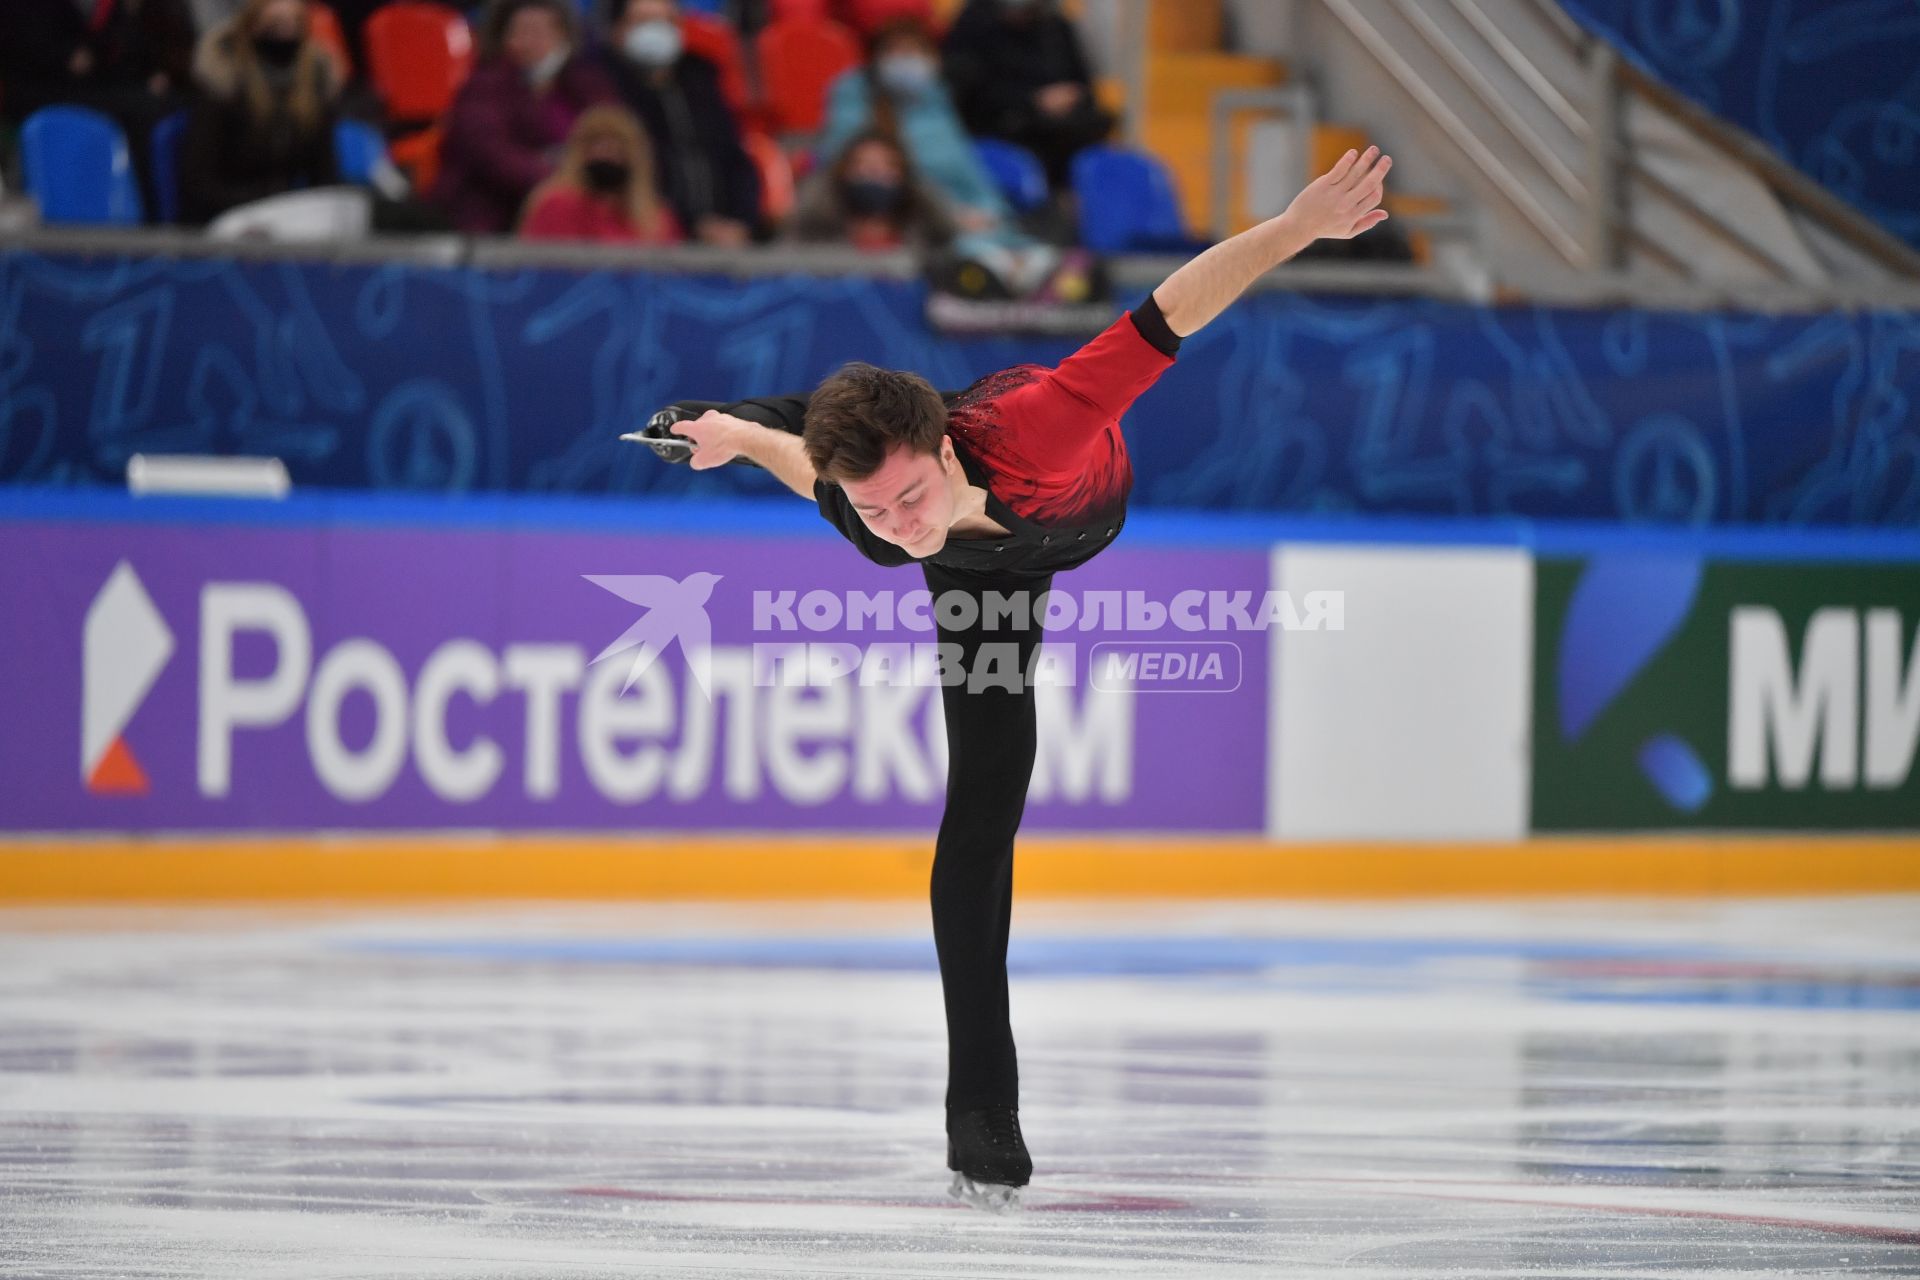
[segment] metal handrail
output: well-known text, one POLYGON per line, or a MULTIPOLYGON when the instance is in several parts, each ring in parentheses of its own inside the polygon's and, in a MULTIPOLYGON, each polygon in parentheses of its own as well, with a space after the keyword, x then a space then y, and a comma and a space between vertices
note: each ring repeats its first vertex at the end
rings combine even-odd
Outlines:
POLYGON ((1353 0, 1324 0, 1327 7, 1409 95, 1414 97, 1431 118, 1470 159, 1506 200, 1516 207, 1569 265, 1594 267, 1587 246, 1560 224, 1558 220, 1422 78, 1359 11, 1353 0))
MULTIPOLYGON (((1590 187, 1579 179, 1539 133, 1530 127, 1477 66, 1414 0, 1399 0, 1401 12, 1483 103, 1569 196, 1584 202, 1594 197, 1590 187)), ((1655 195, 1673 205, 1696 222, 1716 232, 1743 256, 1778 276, 1800 280, 1801 274, 1793 265, 1716 217, 1689 193, 1660 178, 1628 150, 1626 158, 1636 177, 1655 195)), ((1593 128, 1505 36, 1474 21, 1475 15, 1486 16, 1468 0, 1453 0, 1454 7, 1537 94, 1545 84, 1549 93, 1541 95, 1550 111, 1559 103, 1578 119, 1577 139, 1591 144, 1593 128), (1521 68, 1534 71, 1530 77, 1521 68)), ((1671 265, 1686 270, 1684 263, 1647 233, 1629 222, 1622 227, 1636 242, 1671 265)))
POLYGON ((1212 200, 1212 233, 1215 240, 1224 240, 1233 233, 1232 205, 1233 149, 1232 119, 1236 114, 1260 110, 1293 119, 1303 138, 1310 138, 1317 116, 1314 93, 1307 85, 1297 82, 1278 87, 1221 90, 1212 96, 1210 107, 1210 181, 1212 200))
MULTIPOLYGON (((1824 187, 1777 156, 1768 146, 1735 126, 1725 122, 1623 59, 1617 72, 1634 91, 1702 137, 1746 164, 1765 184, 1837 236, 1896 275, 1920 280, 1920 254, 1824 187)), ((1635 170, 1645 172, 1636 160, 1635 170)))
MULTIPOLYGON (((1613 57, 1604 73, 1747 167, 1787 203, 1893 274, 1920 279, 1920 255, 1735 127, 1727 124, 1624 61, 1613 57)), ((1565 195, 1593 207, 1596 216, 1645 251, 1684 271, 1688 265, 1629 218, 1621 216, 1607 187, 1593 185, 1602 175, 1593 159, 1583 179, 1516 109, 1418 0, 1401 0, 1394 8, 1565 195)), ((1444 100, 1365 18, 1351 0, 1326 0, 1326 5, 1407 93, 1414 97, 1510 203, 1552 242, 1569 264, 1596 270, 1605 268, 1604 235, 1570 254, 1565 240, 1572 239, 1509 168, 1477 139, 1444 100)), ((1800 268, 1725 221, 1691 195, 1663 179, 1617 137, 1612 141, 1620 168, 1647 193, 1670 204, 1768 272, 1799 283, 1809 283, 1800 268)), ((1601 141, 1591 120, 1521 50, 1475 0, 1450 0, 1452 7, 1593 156, 1601 141)), ((1554 4, 1535 4, 1574 51, 1585 57, 1606 43, 1587 33, 1554 4)))
POLYGON ((1530 125, 1461 49, 1435 22, 1430 11, 1422 7, 1418 0, 1400 0, 1398 7, 1402 15, 1421 35, 1432 50, 1440 56, 1482 104, 1543 170, 1548 173, 1568 196, 1578 201, 1585 201, 1591 195, 1586 185, 1542 136, 1530 125))
POLYGON ((1511 70, 1528 85, 1572 133, 1583 142, 1590 135, 1590 125, 1585 115, 1538 66, 1519 49, 1500 26, 1489 17, 1476 0, 1452 0, 1453 7, 1465 18, 1511 70))
MULTIPOLYGON (((1777 255, 1732 225, 1721 219, 1690 193, 1670 183, 1635 159, 1630 162, 1636 177, 1652 194, 1675 206, 1692 220, 1714 232, 1739 253, 1782 278, 1811 284, 1796 265, 1777 255)), ((1652 236, 1629 224, 1626 229, 1643 245, 1653 245, 1652 236)))

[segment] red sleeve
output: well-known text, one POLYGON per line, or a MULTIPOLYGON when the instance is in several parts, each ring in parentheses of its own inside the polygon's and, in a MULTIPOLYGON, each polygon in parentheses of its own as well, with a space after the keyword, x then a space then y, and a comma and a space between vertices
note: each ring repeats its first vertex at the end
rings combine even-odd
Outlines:
POLYGON ((521 238, 530 239, 574 239, 580 237, 581 230, 577 223, 575 202, 567 198, 568 192, 557 189, 549 192, 537 201, 524 217, 520 231, 521 238))
POLYGON ((1043 471, 1071 470, 1086 452, 1174 362, 1174 358, 1148 342, 1131 315, 1122 315, 1106 330, 1053 370, 1008 394, 1005 405, 1016 409, 1023 424, 1017 448, 1043 471))
POLYGON ((661 198, 656 207, 656 214, 653 227, 642 235, 646 243, 660 245, 673 245, 682 243, 685 239, 685 233, 675 213, 661 198))

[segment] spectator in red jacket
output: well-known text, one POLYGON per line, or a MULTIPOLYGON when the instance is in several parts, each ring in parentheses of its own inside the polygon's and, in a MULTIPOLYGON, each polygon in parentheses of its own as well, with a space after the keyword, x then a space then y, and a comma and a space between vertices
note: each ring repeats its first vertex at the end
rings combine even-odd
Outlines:
POLYGON ((671 209, 663 202, 654 183, 652 153, 640 125, 625 108, 601 104, 583 115, 569 138, 555 174, 532 193, 519 232, 524 239, 592 241, 601 243, 670 244, 681 242, 684 234, 671 209))
POLYGON ((514 227, 528 194, 553 173, 560 148, 582 114, 592 106, 615 99, 615 92, 602 71, 581 53, 575 6, 568 0, 494 0, 483 23, 479 65, 457 96, 446 121, 441 173, 433 195, 458 230, 473 234, 503 233, 514 227))

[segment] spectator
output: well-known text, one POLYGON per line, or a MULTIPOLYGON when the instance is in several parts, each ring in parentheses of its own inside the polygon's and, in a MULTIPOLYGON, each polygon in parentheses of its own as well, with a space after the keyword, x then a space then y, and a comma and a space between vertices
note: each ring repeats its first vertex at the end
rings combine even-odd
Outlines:
POLYGON ((680 224, 656 191, 652 152, 636 119, 622 107, 601 104, 583 115, 569 138, 555 174, 532 193, 519 230, 525 239, 592 241, 606 243, 673 244, 684 239, 680 224))
POLYGON ((338 96, 344 77, 331 52, 309 37, 309 0, 245 0, 238 15, 201 38, 194 65, 196 96, 182 146, 179 171, 184 220, 201 224, 236 206, 305 186, 329 185, 337 179, 332 137, 338 96))
POLYGON ((845 72, 830 85, 827 118, 816 148, 820 163, 832 163, 857 135, 876 130, 897 137, 919 175, 944 196, 964 229, 987 232, 1009 222, 1013 213, 977 156, 940 77, 940 65, 932 38, 920 22, 906 17, 886 23, 871 38, 867 65, 845 72))
POLYGON ((830 86, 827 121, 816 152, 822 163, 833 164, 857 136, 876 131, 897 139, 915 173, 945 201, 959 230, 956 250, 990 267, 1013 294, 1025 294, 1046 278, 1059 263, 1059 253, 1015 225, 1010 207, 981 163, 940 78, 940 66, 931 36, 918 20, 903 17, 881 26, 870 40, 868 64, 845 73, 830 86))
POLYGON ((182 0, 0 0, 6 14, 4 34, 0 34, 0 83, 5 83, 4 105, 7 118, 18 121, 47 105, 68 104, 90 108, 112 117, 124 130, 150 208, 153 204, 147 142, 154 124, 182 106, 194 47, 194 30, 182 0))
POLYGON ((950 29, 945 46, 945 67, 966 126, 975 134, 1005 139, 1030 149, 1039 156, 1056 191, 1068 186, 1071 158, 1082 149, 1109 136, 1115 119, 1096 104, 1086 59, 1074 25, 1057 11, 1053 0, 971 0, 950 29))
POLYGON ((707 60, 684 50, 677 0, 629 0, 620 11, 604 60, 623 100, 647 129, 657 166, 658 184, 682 225, 704 244, 741 246, 762 231, 759 173, 742 144, 739 126, 720 91, 718 70, 707 60))
POLYGON ((202 36, 238 17, 245 4, 245 0, 189 0, 189 8, 196 29, 202 36))
POLYGON ((830 170, 819 171, 807 182, 789 232, 798 241, 818 243, 846 243, 863 250, 884 251, 905 247, 923 251, 946 247, 957 231, 938 194, 914 179, 907 156, 894 137, 871 131, 850 143, 830 170))
POLYGON ((473 234, 502 233, 514 227, 527 194, 553 173, 556 154, 579 118, 589 107, 614 99, 614 90, 599 67, 580 53, 573 0, 494 0, 483 21, 479 64, 456 97, 446 120, 441 172, 433 195, 458 230, 473 234))

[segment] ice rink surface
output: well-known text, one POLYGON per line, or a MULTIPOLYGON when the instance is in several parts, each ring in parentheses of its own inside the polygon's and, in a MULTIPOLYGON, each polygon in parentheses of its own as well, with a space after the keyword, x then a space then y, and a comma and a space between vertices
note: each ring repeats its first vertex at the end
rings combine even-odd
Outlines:
POLYGON ((1920 1276, 1920 900, 1886 899, 1729 903, 1615 902, 1371 906, 1202 904, 1016 907, 1013 1002, 1023 1070, 1023 1120, 1038 1168, 1025 1213, 999 1218, 947 1202, 941 1121, 945 1037, 923 908, 633 906, 354 910, 20 910, 0 912, 0 1268, 5 1276, 355 1277, 1439 1277, 1920 1276))

